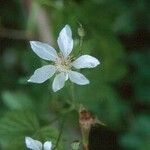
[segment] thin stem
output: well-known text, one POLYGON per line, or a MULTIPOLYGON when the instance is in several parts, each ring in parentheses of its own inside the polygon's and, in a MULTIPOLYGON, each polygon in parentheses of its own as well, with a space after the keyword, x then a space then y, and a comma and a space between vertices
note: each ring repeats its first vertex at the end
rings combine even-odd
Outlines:
POLYGON ((79 53, 77 54, 82 54, 82 48, 83 42, 83 38, 85 35, 84 29, 81 23, 79 21, 78 23, 79 25, 78 30, 78 34, 80 38, 79 45, 79 53))
POLYGON ((71 106, 68 111, 64 112, 63 114, 63 118, 60 126, 60 130, 57 140, 55 147, 52 149, 55 150, 58 146, 59 142, 61 138, 61 136, 63 132, 64 125, 66 117, 66 116, 70 111, 74 110, 75 104, 75 97, 74 86, 72 82, 70 87, 71 91, 71 96, 72 102, 70 104, 71 106))
POLYGON ((63 116, 63 119, 60 126, 60 130, 56 143, 55 147, 52 149, 55 150, 57 148, 62 135, 65 121, 65 116, 63 116))
POLYGON ((73 102, 75 102, 75 94, 74 83, 71 83, 70 90, 71 88, 71 97, 73 102))
MULTIPOLYGON (((55 150, 57 148, 62 134, 63 132, 64 124, 67 117, 68 113, 72 111, 73 109, 70 107, 68 111, 64 112, 62 116, 62 121, 60 125, 60 130, 57 140, 55 147, 52 149, 55 150)), ((58 118, 59 120, 59 117, 58 118)), ((57 118, 56 117, 56 119, 57 119, 57 118)))
POLYGON ((75 91, 74 83, 71 83, 70 87, 70 91, 71 99, 73 101, 69 101, 70 107, 71 105, 72 110, 74 110, 78 111, 78 104, 76 100, 76 96, 75 91))
POLYGON ((79 42, 80 51, 82 52, 83 39, 83 37, 80 37, 80 44, 79 42))
POLYGON ((79 46, 79 51, 77 55, 77 56, 81 54, 82 54, 82 49, 83 41, 83 37, 80 37, 79 46))

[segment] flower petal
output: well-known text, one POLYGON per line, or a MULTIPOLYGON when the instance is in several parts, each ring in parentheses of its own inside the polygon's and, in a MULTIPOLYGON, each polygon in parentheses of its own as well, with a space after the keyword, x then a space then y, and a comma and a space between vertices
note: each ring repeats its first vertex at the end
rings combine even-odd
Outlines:
POLYGON ((70 71, 68 75, 69 75, 69 79, 73 82, 80 85, 84 85, 89 84, 89 80, 82 74, 74 71, 70 71))
POLYGON ((46 141, 44 144, 44 150, 51 150, 52 148, 52 142, 50 141, 46 141))
POLYGON ((32 75, 28 81, 29 82, 38 83, 42 83, 46 81, 48 79, 53 76, 56 70, 55 66, 51 65, 46 65, 42 67, 37 69, 37 71, 36 69, 33 75, 32 75))
POLYGON ((71 52, 73 48, 73 45, 72 32, 69 25, 66 25, 61 31, 58 38, 57 43, 58 41, 58 45, 60 49, 63 54, 64 57, 66 58, 71 52))
POLYGON ((41 58, 47 60, 55 61, 58 56, 56 50, 52 47, 49 45, 48 44, 37 41, 30 41, 31 47, 34 52, 41 58))
POLYGON ((59 90, 64 87, 66 79, 67 79, 66 76, 66 74, 65 73, 61 73, 57 75, 56 76, 54 79, 52 87, 54 92, 58 91, 59 90))
POLYGON ((94 57, 93 57, 89 55, 83 55, 78 58, 72 63, 73 67, 77 68, 75 69, 88 68, 93 68, 100 64, 99 60, 94 57))
POLYGON ((25 137, 25 141, 27 148, 34 150, 42 150, 42 143, 40 141, 36 140, 33 139, 29 137, 25 137))

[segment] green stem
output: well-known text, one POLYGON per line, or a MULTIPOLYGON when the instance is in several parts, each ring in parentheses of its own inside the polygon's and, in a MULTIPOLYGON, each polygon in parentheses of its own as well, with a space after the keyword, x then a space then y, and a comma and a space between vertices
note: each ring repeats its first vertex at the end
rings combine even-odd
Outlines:
POLYGON ((78 111, 78 104, 77 104, 75 90, 74 83, 71 83, 70 88, 71 101, 69 101, 70 107, 71 105, 72 110, 74 110, 78 111))
POLYGON ((77 56, 81 55, 82 53, 82 49, 83 41, 83 37, 80 37, 79 46, 79 53, 78 51, 77 56))
POLYGON ((73 104, 75 101, 75 94, 74 83, 71 83, 70 90, 71 88, 71 97, 73 104))
POLYGON ((83 37, 80 37, 80 44, 79 42, 80 51, 82 52, 83 39, 83 37))
POLYGON ((61 138, 61 134, 62 136, 64 126, 65 120, 66 117, 64 115, 60 126, 60 130, 56 143, 55 147, 52 149, 55 150, 58 146, 59 142, 61 138))

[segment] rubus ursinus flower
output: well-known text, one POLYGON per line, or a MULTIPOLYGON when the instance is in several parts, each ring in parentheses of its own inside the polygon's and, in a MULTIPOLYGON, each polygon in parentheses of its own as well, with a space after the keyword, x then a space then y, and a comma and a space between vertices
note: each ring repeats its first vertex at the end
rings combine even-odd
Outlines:
POLYGON ((32 150, 52 150, 52 142, 50 141, 46 141, 43 145, 40 141, 36 140, 35 140, 30 137, 25 137, 25 139, 26 147, 32 150))
POLYGON ((37 41, 30 41, 31 47, 34 52, 41 58, 45 60, 52 61, 52 64, 46 65, 42 67, 37 69, 27 82, 40 83, 42 83, 53 76, 54 74, 56 75, 53 82, 52 87, 53 91, 55 92, 59 90, 64 87, 66 81, 69 79, 74 83, 75 83, 79 85, 84 85, 89 84, 89 80, 82 74, 76 71, 75 70, 75 69, 88 68, 93 68, 100 64, 100 62, 95 58, 89 55, 83 55, 78 58, 74 61, 70 55, 72 51, 73 47, 72 31, 71 30, 69 25, 66 25, 61 31, 59 34, 58 40, 57 41, 60 51, 58 54, 55 49, 49 45, 48 44, 37 41))

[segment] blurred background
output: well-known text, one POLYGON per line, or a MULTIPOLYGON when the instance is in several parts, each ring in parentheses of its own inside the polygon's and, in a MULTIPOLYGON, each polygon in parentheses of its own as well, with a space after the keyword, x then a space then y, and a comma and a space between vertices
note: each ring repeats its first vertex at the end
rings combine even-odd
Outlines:
MULTIPOLYGON (((67 102, 70 96, 69 90, 69 86, 66 85, 64 89, 56 93, 52 93, 51 86, 52 80, 42 84, 29 84, 27 81, 34 71, 45 63, 34 54, 29 45, 29 40, 37 40, 46 42, 58 49, 56 41, 60 30, 67 24, 71 26, 73 33, 74 43, 75 41, 74 51, 78 51, 79 37, 77 31, 80 22, 83 26, 86 34, 83 40, 83 53, 93 55, 101 61, 101 65, 93 70, 86 69, 82 71, 89 79, 91 83, 87 87, 75 85, 76 101, 84 105, 95 114, 103 122, 107 125, 107 128, 98 129, 96 133, 92 132, 90 136, 90 144, 91 150, 97 150, 101 149, 106 150, 150 150, 150 118, 149 114, 150 94, 150 54, 149 47, 150 33, 149 26, 150 22, 149 9, 150 4, 148 0, 58 0, 0 0, 0 60, 1 64, 0 71, 0 149, 5 150, 19 150, 26 149, 24 141, 24 136, 30 136, 41 141, 50 140, 54 143, 56 143, 59 132, 62 115, 69 107, 67 102), (101 146, 95 143, 97 136, 102 138, 101 146)), ((59 150, 71 149, 64 146, 66 145, 70 146, 73 141, 80 139, 80 131, 78 123, 78 113, 74 111, 67 116, 63 130, 63 134, 58 147, 59 150)))

